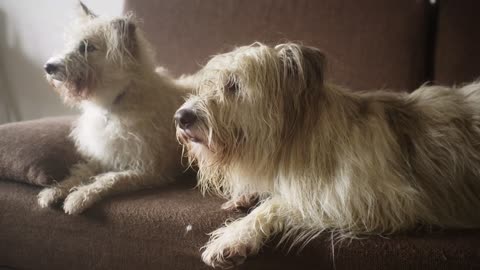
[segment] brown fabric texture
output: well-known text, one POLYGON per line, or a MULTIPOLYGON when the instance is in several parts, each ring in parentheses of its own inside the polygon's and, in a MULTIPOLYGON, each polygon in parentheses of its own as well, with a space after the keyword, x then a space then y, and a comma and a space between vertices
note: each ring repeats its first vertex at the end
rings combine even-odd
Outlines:
POLYGON ((0 126, 0 179, 5 179, 37 185, 44 186, 50 185, 55 181, 61 181, 64 177, 68 175, 68 171, 72 164, 79 160, 79 156, 75 152, 73 144, 68 138, 71 123, 75 117, 61 117, 6 124, 0 126))
POLYGON ((476 0, 440 0, 438 7, 438 14, 437 35, 435 53, 434 78, 436 83, 449 85, 466 83, 475 80, 480 79, 480 24, 479 19, 480 1, 476 0))
POLYGON ((363 1, 341 0, 258 0, 245 2, 241 0, 160 0, 156 1, 142 0, 127 0, 125 10, 132 11, 144 21, 144 29, 148 37, 154 43, 159 63, 177 75, 196 71, 211 55, 230 50, 235 46, 252 44, 255 40, 274 44, 287 41, 294 41, 321 48, 326 53, 329 64, 327 79, 360 90, 375 88, 413 89, 425 82, 428 21, 430 13, 428 1, 408 0, 373 0, 363 1))
MULTIPOLYGON (((0 265, 18 269, 157 269, 179 270, 209 269, 201 262, 199 250, 208 238, 207 233, 220 226, 229 215, 219 209, 223 200, 211 197, 203 197, 194 187, 194 178, 184 178, 167 188, 137 192, 107 199, 78 216, 70 216, 63 213, 59 207, 42 209, 36 205, 36 196, 40 188, 12 182, 0 181, 0 265), (191 224, 191 231, 186 229, 191 224)), ((237 269, 255 270, 310 269, 363 269, 422 269, 480 269, 480 231, 454 231, 441 233, 400 235, 389 238, 374 237, 337 244, 333 253, 328 234, 314 241, 298 254, 293 252, 286 256, 285 248, 273 252, 274 241, 259 256, 253 257, 237 269)))

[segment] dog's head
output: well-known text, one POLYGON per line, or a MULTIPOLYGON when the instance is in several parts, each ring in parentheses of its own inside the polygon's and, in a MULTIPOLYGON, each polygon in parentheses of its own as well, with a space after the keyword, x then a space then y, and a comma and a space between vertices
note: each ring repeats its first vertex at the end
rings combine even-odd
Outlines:
POLYGON ((99 17, 90 11, 84 4, 79 2, 79 17, 67 32, 66 44, 63 53, 49 59, 44 66, 47 78, 68 104, 76 104, 80 101, 88 99, 100 103, 111 103, 116 99, 128 82, 129 74, 134 72, 140 64, 141 48, 135 22, 132 16, 119 17, 110 19, 99 17))
POLYGON ((282 148, 282 144, 288 144, 297 129, 301 129, 304 122, 304 115, 309 108, 318 105, 317 101, 322 96, 325 56, 317 49, 290 43, 271 47, 258 43, 250 46, 241 47, 229 53, 218 55, 212 58, 205 67, 196 74, 198 86, 197 93, 188 98, 175 115, 177 126, 177 137, 188 150, 189 157, 198 162, 201 170, 203 166, 225 165, 231 163, 253 162, 262 167, 261 160, 278 158, 277 152, 282 148))

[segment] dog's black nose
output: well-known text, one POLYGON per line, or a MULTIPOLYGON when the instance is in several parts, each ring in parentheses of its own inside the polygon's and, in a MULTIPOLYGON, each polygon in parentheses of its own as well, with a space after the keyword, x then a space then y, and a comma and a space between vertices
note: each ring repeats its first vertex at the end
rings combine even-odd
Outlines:
POLYGON ((58 70, 58 66, 56 64, 50 63, 46 63, 44 66, 44 68, 47 74, 51 74, 50 75, 54 73, 58 70))
POLYGON ((185 129, 189 127, 194 124, 197 119, 197 117, 195 113, 192 110, 188 109, 181 109, 176 112, 174 116, 175 121, 177 122, 180 128, 185 129))

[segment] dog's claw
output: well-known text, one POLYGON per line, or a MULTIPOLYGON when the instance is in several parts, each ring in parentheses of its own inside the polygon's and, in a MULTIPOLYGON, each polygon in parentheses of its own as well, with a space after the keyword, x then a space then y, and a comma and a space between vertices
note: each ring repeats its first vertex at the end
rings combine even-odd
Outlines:
POLYGON ((252 193, 250 194, 246 194, 241 196, 234 199, 232 199, 222 204, 221 209, 228 211, 243 213, 248 212, 254 208, 255 208, 259 201, 259 194, 257 193, 252 193))

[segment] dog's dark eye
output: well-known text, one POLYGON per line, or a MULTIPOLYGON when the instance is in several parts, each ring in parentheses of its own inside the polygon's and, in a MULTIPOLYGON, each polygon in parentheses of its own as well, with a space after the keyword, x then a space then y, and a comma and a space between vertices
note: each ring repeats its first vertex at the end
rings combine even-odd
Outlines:
POLYGON ((92 52, 96 50, 95 46, 87 41, 81 41, 78 49, 80 53, 83 53, 92 52))
POLYGON ((225 91, 232 94, 238 92, 239 88, 238 82, 233 78, 230 78, 227 82, 225 86, 225 91))

